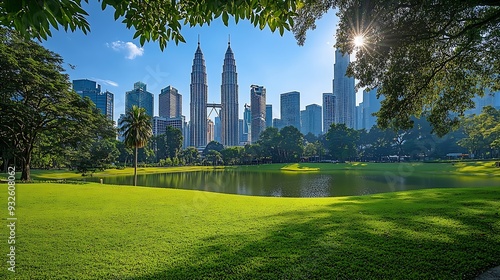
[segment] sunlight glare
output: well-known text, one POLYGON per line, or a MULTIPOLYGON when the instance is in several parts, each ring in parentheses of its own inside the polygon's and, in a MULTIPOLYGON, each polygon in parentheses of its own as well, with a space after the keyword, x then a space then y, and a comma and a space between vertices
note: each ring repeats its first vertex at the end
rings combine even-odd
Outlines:
POLYGON ((353 41, 355 46, 355 47, 359 47, 363 46, 364 42, 364 40, 363 36, 355 36, 353 41))

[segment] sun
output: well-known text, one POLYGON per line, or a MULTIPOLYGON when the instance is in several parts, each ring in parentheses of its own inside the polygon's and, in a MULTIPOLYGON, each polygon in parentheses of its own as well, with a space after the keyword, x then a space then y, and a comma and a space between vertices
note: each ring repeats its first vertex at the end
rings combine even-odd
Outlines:
POLYGON ((353 42, 355 46, 356 47, 360 47, 364 45, 364 37, 360 35, 354 37, 353 42))

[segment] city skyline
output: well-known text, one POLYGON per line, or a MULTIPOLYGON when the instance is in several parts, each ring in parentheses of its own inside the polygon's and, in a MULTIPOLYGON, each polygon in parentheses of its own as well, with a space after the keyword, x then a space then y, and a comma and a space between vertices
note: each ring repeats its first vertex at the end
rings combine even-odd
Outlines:
MULTIPOLYGON (((42 41, 42 45, 61 55, 65 63, 65 68, 71 80, 82 79, 91 79, 101 84, 103 91, 107 90, 115 94, 114 121, 118 119, 120 114, 125 113, 125 92, 130 90, 132 83, 140 81, 148 85, 148 92, 154 93, 155 105, 162 89, 170 85, 178 90, 179 94, 183 95, 183 112, 189 122, 190 75, 192 58, 197 46, 199 36, 206 62, 209 103, 220 103, 221 70, 229 35, 231 36, 231 47, 236 56, 238 71, 239 97, 239 118, 243 117, 243 104, 250 103, 249 89, 252 84, 264 85, 267 90, 267 104, 273 104, 273 118, 280 118, 280 93, 292 91, 301 91, 303 105, 321 103, 321 93, 331 91, 331 80, 333 75, 335 32, 337 21, 334 11, 327 14, 318 23, 318 29, 308 32, 308 38, 304 46, 298 46, 292 32, 287 30, 282 37, 278 32, 272 33, 268 28, 261 30, 244 20, 235 25, 231 18, 228 27, 224 26, 219 18, 207 26, 190 28, 186 26, 181 30, 187 42, 177 45, 173 42, 169 43, 164 52, 160 50, 157 42, 146 42, 142 48, 137 39, 132 40, 135 30, 128 30, 119 20, 114 22, 112 9, 102 11, 98 2, 82 3, 90 15, 88 19, 92 27, 91 31, 86 35, 78 31, 72 33, 62 30, 51 30, 53 35, 46 41, 42 41)), ((154 116, 158 116, 158 106, 154 107, 154 116)))

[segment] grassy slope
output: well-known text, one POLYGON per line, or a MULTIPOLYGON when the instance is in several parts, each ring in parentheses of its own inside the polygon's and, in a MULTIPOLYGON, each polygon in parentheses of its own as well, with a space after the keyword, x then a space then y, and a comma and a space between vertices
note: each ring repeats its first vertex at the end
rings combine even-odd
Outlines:
MULTIPOLYGON (((490 267, 499 265, 500 245, 500 188, 448 189, 424 190, 345 198, 280 198, 252 197, 182 190, 85 184, 81 185, 39 183, 18 185, 17 279, 248 279, 336 279, 340 278, 359 279, 446 279, 469 278, 490 267)), ((10 275, 4 262, 0 274, 2 279, 10 275)), ((0 201, 6 201, 6 191, 1 191, 0 201)), ((7 229, 1 229, 2 239, 6 240, 7 229)), ((7 250, 6 241, 1 250, 5 257, 7 250)))

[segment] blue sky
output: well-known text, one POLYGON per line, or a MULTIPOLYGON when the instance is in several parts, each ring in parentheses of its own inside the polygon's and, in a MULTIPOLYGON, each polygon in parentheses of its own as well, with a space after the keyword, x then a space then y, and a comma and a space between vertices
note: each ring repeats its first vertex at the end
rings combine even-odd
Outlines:
POLYGON ((61 55, 66 63, 65 68, 71 79, 91 79, 101 84, 103 90, 108 90, 114 93, 115 102, 114 113, 115 120, 124 112, 125 92, 132 89, 135 82, 140 81, 147 83, 147 89, 155 95, 154 112, 158 114, 158 96, 161 88, 171 85, 179 90, 183 97, 183 113, 189 120, 189 90, 191 69, 199 34, 207 68, 209 95, 208 102, 219 102, 222 67, 229 34, 231 38, 231 47, 235 55, 238 75, 240 114, 241 118, 243 105, 250 102, 250 84, 264 85, 267 90, 267 104, 273 104, 273 118, 279 118, 279 97, 281 93, 298 90, 301 94, 301 110, 307 105, 315 103, 321 105, 322 92, 332 92, 335 33, 337 19, 333 10, 317 22, 317 29, 308 32, 305 46, 298 46, 292 32, 285 32, 284 36, 271 32, 267 27, 263 30, 254 27, 247 21, 241 21, 236 25, 232 20, 227 28, 219 18, 208 26, 191 28, 183 25, 182 33, 188 43, 170 43, 162 53, 157 42, 148 42, 141 48, 138 40, 132 40, 134 31, 126 28, 125 24, 114 20, 112 9, 101 10, 99 3, 90 0, 90 4, 83 3, 89 15, 88 20, 91 26, 91 32, 85 36, 81 31, 71 32, 53 30, 53 36, 41 43, 47 48, 61 55), (71 69, 68 64, 75 65, 76 69, 71 69))

